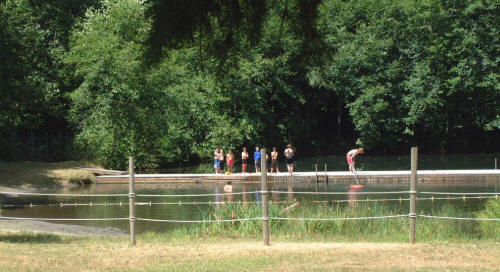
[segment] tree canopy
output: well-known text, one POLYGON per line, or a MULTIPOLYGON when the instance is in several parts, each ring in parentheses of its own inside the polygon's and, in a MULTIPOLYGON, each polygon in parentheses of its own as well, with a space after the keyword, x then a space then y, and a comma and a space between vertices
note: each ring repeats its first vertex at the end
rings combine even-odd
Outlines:
POLYGON ((140 167, 153 168, 208 159, 216 146, 231 149, 257 145, 282 147, 287 143, 295 144, 299 154, 321 154, 342 153, 354 144, 361 145, 375 153, 400 152, 410 145, 420 145, 425 152, 479 152, 499 149, 500 123, 499 23, 500 3, 494 0, 358 0, 354 1, 324 0, 221 1, 217 0, 180 1, 144 0, 78 0, 66 1, 8 0, 0 3, 0 52, 1 68, 0 157, 4 159, 36 159, 55 160, 83 156, 101 160, 105 166, 123 167, 127 156, 134 155, 140 167), (34 156, 43 151, 46 156, 34 156))

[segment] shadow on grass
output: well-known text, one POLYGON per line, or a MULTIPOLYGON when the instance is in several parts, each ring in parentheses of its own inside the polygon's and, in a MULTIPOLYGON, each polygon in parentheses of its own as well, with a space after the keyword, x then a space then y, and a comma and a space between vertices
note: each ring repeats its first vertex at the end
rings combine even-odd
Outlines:
POLYGON ((21 232, 17 233, 0 233, 0 242, 11 243, 26 243, 30 244, 41 243, 65 243, 69 241, 67 239, 63 239, 60 235, 45 233, 21 232))

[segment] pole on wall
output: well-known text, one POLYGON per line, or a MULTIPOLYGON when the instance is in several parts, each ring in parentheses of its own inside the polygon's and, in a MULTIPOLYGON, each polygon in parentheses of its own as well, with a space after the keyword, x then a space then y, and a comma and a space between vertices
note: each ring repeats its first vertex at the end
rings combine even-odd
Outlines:
POLYGON ((327 185, 328 183, 328 176, 327 169, 327 165, 326 162, 324 166, 325 170, 325 181, 327 185))
POLYGON ((262 204, 262 213, 263 233, 264 245, 269 247, 269 218, 268 199, 267 176, 267 168, 266 149, 261 149, 261 182, 262 204))
POLYGON ((317 193, 318 191, 318 186, 319 180, 318 171, 318 167, 316 163, 315 166, 315 189, 317 193))
POLYGON ((413 244, 415 243, 415 229, 417 213, 416 212, 416 185, 417 173, 418 151, 418 147, 411 147, 411 165, 410 188, 410 212, 409 216, 410 220, 410 243, 413 244))
MULTIPOLYGON (((497 170, 498 168, 498 159, 499 158, 495 157, 494 162, 494 166, 495 168, 493 169, 497 170)), ((495 182, 495 192, 497 192, 497 186, 498 182, 499 181, 495 182)))
POLYGON ((130 234, 131 244, 135 246, 136 242, 135 235, 135 219, 136 221, 135 212, 135 190, 134 186, 135 181, 134 170, 134 161, 133 157, 129 157, 129 216, 130 230, 130 234))

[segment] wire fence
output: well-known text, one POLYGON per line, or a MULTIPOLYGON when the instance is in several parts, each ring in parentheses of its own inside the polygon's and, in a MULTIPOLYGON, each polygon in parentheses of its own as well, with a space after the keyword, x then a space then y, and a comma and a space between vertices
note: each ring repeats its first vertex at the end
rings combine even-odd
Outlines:
MULTIPOLYGON (((177 206, 188 205, 223 205, 234 204, 243 205, 258 205, 262 203, 262 201, 180 201, 168 202, 170 201, 156 202, 151 201, 147 202, 135 202, 134 205, 139 206, 153 206, 164 205, 162 206, 171 205, 177 206)), ((1 206, 6 208, 25 207, 75 207, 86 206, 90 207, 99 206, 128 206, 129 202, 109 202, 93 203, 95 202, 83 203, 74 202, 66 203, 61 202, 59 203, 33 204, 5 204, 1 206)), ((299 203, 310 203, 314 204, 325 203, 340 203, 363 202, 405 202, 410 200, 410 198, 405 198, 401 197, 399 198, 351 199, 307 200, 300 200, 299 203)), ((431 201, 444 200, 448 201, 453 200, 462 200, 460 201, 475 199, 498 199, 498 194, 496 195, 479 196, 441 197, 426 197, 424 198, 420 197, 415 199, 418 201, 431 201)), ((290 201, 284 200, 282 201, 269 201, 270 204, 289 204, 298 201, 296 200, 290 201)))
POLYGON ((128 217, 124 218, 47 218, 31 217, 25 218, 27 217, 12 217, 4 216, 0 215, 0 220, 23 220, 44 221, 112 221, 125 220, 129 220, 129 218, 128 217))
POLYGON ((0 191, 0 194, 7 195, 19 195, 40 196, 49 196, 70 197, 126 197, 130 195, 128 194, 73 194, 53 193, 45 193, 25 192, 20 192, 4 191, 0 191))
MULTIPOLYGON (((377 191, 363 192, 359 191, 345 192, 327 192, 305 191, 287 191, 271 190, 267 191, 257 190, 255 191, 242 192, 214 193, 188 194, 135 194, 136 197, 203 197, 216 196, 239 195, 251 194, 266 193, 291 194, 320 195, 357 195, 400 194, 407 194, 412 192, 410 191, 377 191)), ((0 195, 18 195, 41 196, 79 197, 129 197, 130 193, 124 194, 78 194, 56 193, 47 193, 25 192, 0 191, 0 195)), ((460 195, 464 196, 475 195, 479 196, 482 195, 486 196, 491 195, 500 195, 500 192, 429 192, 424 191, 420 192, 416 192, 417 194, 436 195, 460 195)))
POLYGON ((262 191, 252 191, 250 192, 238 192, 218 193, 213 193, 193 194, 181 194, 183 195, 175 194, 136 194, 137 197, 202 197, 215 196, 236 195, 253 194, 258 193, 262 193, 262 191))
POLYGON ((247 218, 227 219, 219 219, 213 220, 209 219, 199 220, 185 220, 165 219, 161 219, 141 218, 136 218, 137 220, 142 221, 157 222, 178 223, 216 223, 233 222, 252 221, 261 220, 264 218, 260 217, 256 217, 252 218, 247 218))
POLYGON ((299 192, 279 191, 275 191, 271 190, 270 193, 291 194, 295 194, 316 195, 367 195, 388 194, 406 194, 411 192, 409 191, 395 191, 381 192, 377 191, 369 192, 354 191, 350 192, 313 192, 305 191, 299 192))
POLYGON ((357 220, 364 220, 381 219, 396 218, 403 217, 407 217, 410 215, 408 214, 401 214, 399 215, 375 216, 369 217, 350 217, 336 218, 338 217, 330 218, 308 218, 290 217, 286 218, 276 217, 271 217, 268 219, 279 220, 285 220, 292 221, 290 220, 299 221, 336 221, 357 220))
POLYGON ((500 192, 417 192, 420 194, 425 194, 430 195, 428 194, 435 195, 500 195, 500 192))
POLYGON ((437 219, 443 219, 456 220, 460 220, 477 221, 500 221, 500 218, 468 218, 454 217, 442 216, 426 215, 420 214, 422 215, 418 215, 419 217, 437 219))
MULTIPOLYGON (((434 197, 416 198, 417 201, 432 200, 456 200, 479 199, 498 199, 500 193, 482 192, 463 192, 459 193, 449 192, 419 192, 420 194, 451 195, 461 195, 458 197, 434 197)), ((257 205, 262 203, 262 201, 198 201, 154 202, 151 201, 147 202, 134 202, 134 206, 173 205, 177 206, 188 205, 225 205, 229 204, 250 205, 257 205)), ((64 203, 35 204, 5 204, 1 206, 6 208, 23 207, 73 207, 86 206, 90 207, 97 206, 129 206, 129 202, 75 203, 64 203)), ((366 202, 409 201, 410 198, 401 198, 351 199, 309 200, 298 201, 301 203, 337 203, 366 202)), ((51 221, 102 221, 127 220, 130 218, 38 218, 6 217, 0 215, 0 219, 9 220, 28 220, 51 221)), ((2 192, 0 194, 11 195, 59 196, 67 197, 71 196, 78 197, 118 197, 129 196, 129 194, 72 194, 40 193, 12 192, 2 192)), ((135 220, 157 222, 188 223, 204 223, 231 222, 255 220, 263 220, 257 217, 255 218, 250 218, 219 220, 183 220, 139 218, 135 220)), ((365 220, 391 218, 409 216, 407 215, 396 215, 369 217, 351 218, 291 218, 269 217, 272 220, 298 220, 302 221, 347 220, 365 220)), ((263 191, 253 191, 251 192, 241 192, 227 193, 175 195, 169 194, 168 195, 162 194, 153 195, 149 194, 138 194, 135 196, 150 197, 193 197, 224 196, 259 193, 267 193, 263 191)), ((499 221, 500 219, 496 218, 466 218, 426 215, 416 215, 419 217, 439 219, 466 220, 489 221, 499 221)), ((269 191, 269 193, 291 194, 328 195, 345 195, 351 193, 341 192, 300 192, 278 191, 269 191)), ((396 194, 409 193, 409 191, 390 191, 388 192, 353 192, 362 195, 396 194)), ((269 201, 269 203, 276 204, 289 204, 294 202, 285 201, 269 201)))
POLYGON ((107 218, 56 218, 34 217, 14 217, 0 215, 0 220, 26 220, 49 221, 130 221, 130 231, 132 243, 135 244, 135 221, 140 221, 166 223, 199 223, 203 224, 258 221, 263 221, 263 232, 269 234, 269 220, 290 221, 340 221, 363 220, 378 220, 398 218, 410 218, 411 243, 414 243, 415 227, 415 219, 419 217, 438 220, 498 221, 500 218, 468 218, 417 214, 415 209, 417 201, 454 200, 481 199, 498 199, 500 193, 486 192, 419 192, 415 191, 416 175, 416 163, 413 164, 414 159, 412 147, 412 173, 410 190, 400 191, 387 191, 381 192, 377 191, 367 192, 360 191, 338 192, 294 191, 267 190, 267 183, 266 174, 262 172, 262 183, 261 190, 246 192, 211 193, 189 194, 135 194, 134 187, 133 158, 129 158, 130 178, 129 194, 84 194, 50 193, 0 191, 0 195, 17 196, 43 196, 66 197, 129 197, 129 202, 121 202, 81 203, 76 202, 72 203, 10 204, 1 207, 31 207, 54 206, 62 207, 97 206, 129 206, 129 217, 107 218), (268 194, 303 195, 342 195, 346 196, 363 195, 398 195, 409 194, 409 197, 350 199, 334 199, 304 200, 300 202, 319 203, 371 202, 410 201, 410 212, 406 214, 354 217, 283 217, 269 216, 267 203, 284 204, 295 203, 291 207, 299 202, 275 201, 267 201, 268 194), (228 204, 262 204, 262 216, 245 218, 226 218, 191 220, 146 218, 135 217, 134 206, 173 205, 225 205, 228 204), (165 201, 161 202, 155 201, 135 201, 136 197, 148 198, 160 198, 211 197, 244 195, 246 194, 261 194, 263 201, 165 201), (417 195, 430 195, 430 197, 417 197, 417 195))

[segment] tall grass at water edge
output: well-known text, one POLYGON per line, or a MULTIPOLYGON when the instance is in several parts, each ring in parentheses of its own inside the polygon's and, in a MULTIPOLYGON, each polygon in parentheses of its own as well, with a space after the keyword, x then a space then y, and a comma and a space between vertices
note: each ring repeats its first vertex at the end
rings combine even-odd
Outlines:
MULTIPOLYGON (((409 233, 409 222, 408 217, 355 220, 338 220, 324 221, 302 220, 270 220, 270 233, 274 238, 293 239, 329 239, 337 241, 383 241, 404 242, 408 241, 409 233)), ((325 203, 308 203, 300 205, 287 211, 284 205, 269 203, 269 217, 294 218, 350 218, 408 214, 408 208, 389 206, 380 203, 359 203, 353 207, 341 204, 325 203)), ((416 228, 416 233, 418 241, 444 241, 482 239, 500 241, 500 221, 471 221, 436 219, 418 217, 416 228)), ((199 223, 175 230, 170 235, 177 236, 212 237, 260 237, 262 230, 262 224, 261 220, 212 223, 199 223)), ((233 219, 244 218, 261 218, 263 208, 259 205, 225 204, 202 211, 202 219, 207 220, 233 219)), ((432 210, 431 215, 468 218, 476 217, 489 218, 500 218, 500 201, 490 200, 485 204, 485 208, 479 212, 474 212, 448 204, 432 210)))

